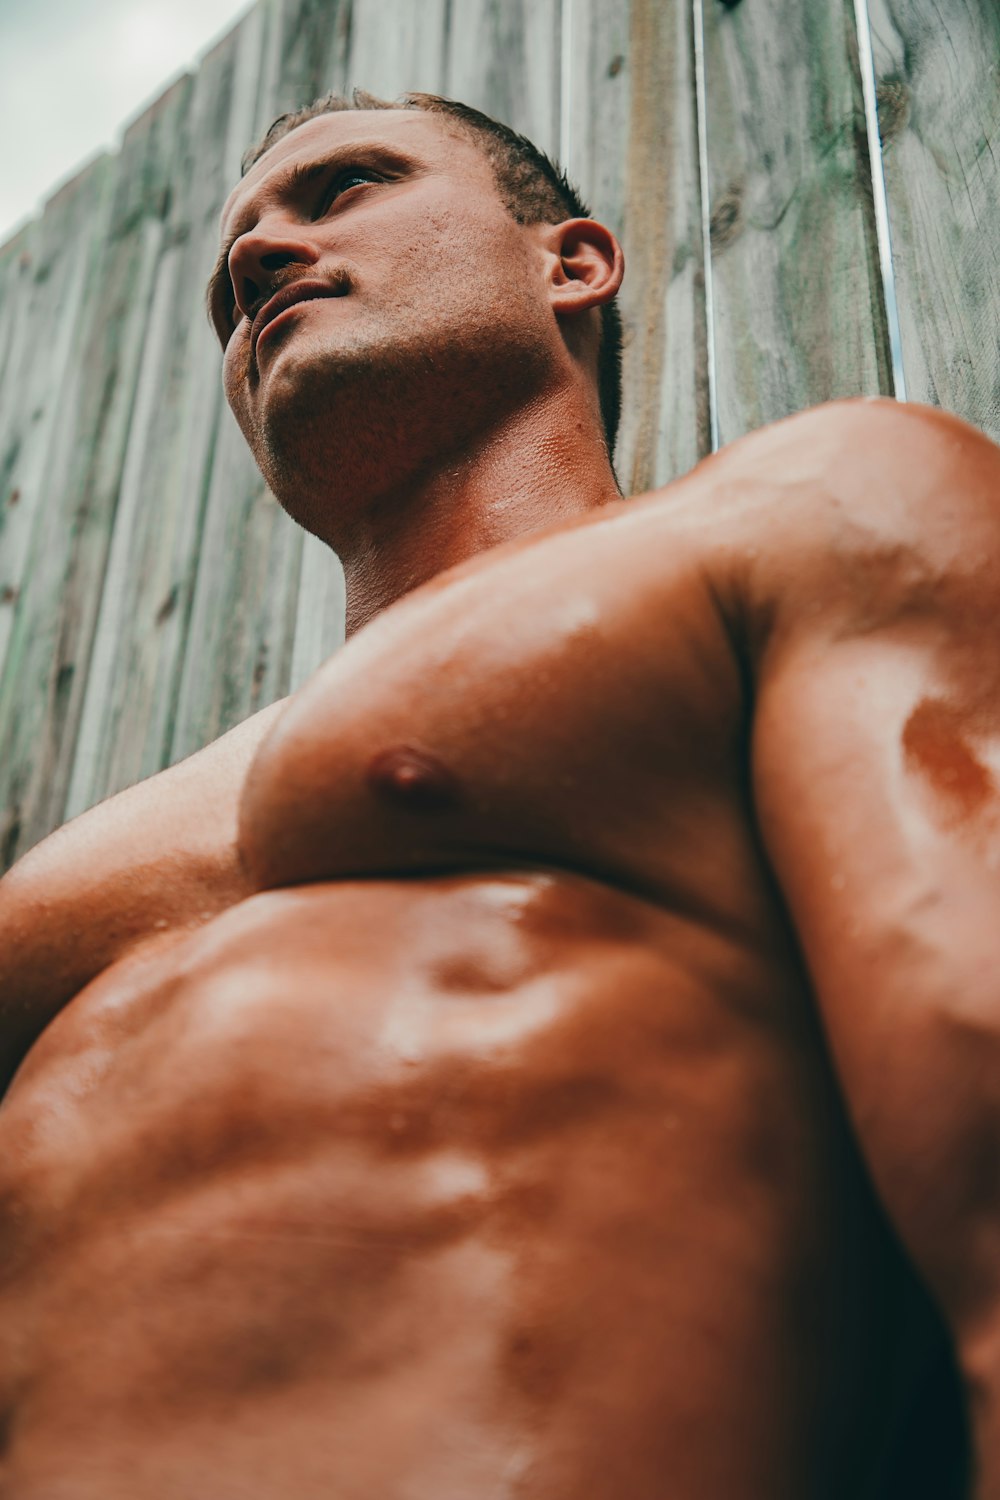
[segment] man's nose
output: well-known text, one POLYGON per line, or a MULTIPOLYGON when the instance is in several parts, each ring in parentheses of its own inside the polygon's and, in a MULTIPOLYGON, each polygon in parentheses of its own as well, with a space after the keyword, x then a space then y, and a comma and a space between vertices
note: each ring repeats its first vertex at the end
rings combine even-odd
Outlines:
POLYGON ((269 225, 262 221, 252 230, 241 236, 233 246, 229 256, 229 271, 237 306, 244 316, 249 315, 262 298, 269 295, 277 273, 292 265, 312 266, 319 260, 319 251, 302 232, 302 226, 276 223, 269 225))

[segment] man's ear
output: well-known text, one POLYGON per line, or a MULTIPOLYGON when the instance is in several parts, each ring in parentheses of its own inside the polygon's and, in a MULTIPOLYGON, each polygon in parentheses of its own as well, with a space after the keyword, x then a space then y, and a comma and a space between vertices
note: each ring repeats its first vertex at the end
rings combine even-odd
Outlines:
POLYGON ((612 232, 599 222, 586 218, 574 218, 554 226, 548 226, 547 247, 551 255, 550 300, 556 317, 570 317, 609 302, 619 290, 624 272, 624 258, 620 245, 612 232))

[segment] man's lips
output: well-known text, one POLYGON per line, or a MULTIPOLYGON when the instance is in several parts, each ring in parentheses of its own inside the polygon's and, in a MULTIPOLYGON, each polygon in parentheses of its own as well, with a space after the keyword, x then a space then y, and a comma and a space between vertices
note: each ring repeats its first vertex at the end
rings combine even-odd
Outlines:
POLYGON ((254 318, 250 336, 251 352, 255 356, 258 341, 264 328, 280 314, 290 307, 304 301, 345 295, 346 289, 342 282, 336 284, 316 281, 298 281, 281 289, 267 301, 254 318))

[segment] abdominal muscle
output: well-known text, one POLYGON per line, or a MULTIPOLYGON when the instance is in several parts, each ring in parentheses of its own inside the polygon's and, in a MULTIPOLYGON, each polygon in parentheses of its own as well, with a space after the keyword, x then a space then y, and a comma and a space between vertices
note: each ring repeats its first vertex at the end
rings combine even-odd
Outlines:
POLYGON ((515 1495, 550 1500, 699 1500, 857 1493, 858 1458, 878 1436, 861 1415, 881 1382, 870 1324, 888 1261, 793 974, 651 904, 565 874, 515 873, 329 883, 253 896, 193 934, 114 966, 76 998, 34 1046, 0 1109, 0 1318, 6 1449, 0 1492, 5 1500, 115 1500, 115 1496, 465 1500, 515 1495))

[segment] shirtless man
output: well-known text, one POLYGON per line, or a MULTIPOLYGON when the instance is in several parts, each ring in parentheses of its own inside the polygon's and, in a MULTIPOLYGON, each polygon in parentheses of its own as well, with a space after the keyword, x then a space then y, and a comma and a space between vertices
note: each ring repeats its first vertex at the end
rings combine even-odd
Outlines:
POLYGON ((968 1400, 980 1500, 1000 1497, 1000 1357, 997 1142, 1000 1125, 999 450, 974 428, 940 411, 881 400, 836 402, 750 434, 659 493, 622 502, 608 460, 610 305, 623 272, 619 245, 528 151, 420 95, 409 108, 317 112, 280 125, 227 201, 213 301, 229 400, 272 488, 295 518, 339 548, 349 581, 349 642, 303 689, 184 763, 86 813, 31 852, 0 884, 0 957, 9 1087, 0 1111, 4 1500, 873 1500, 953 1493, 914 1447, 940 1403, 912 1416, 928 1377, 954 1347, 968 1400))

